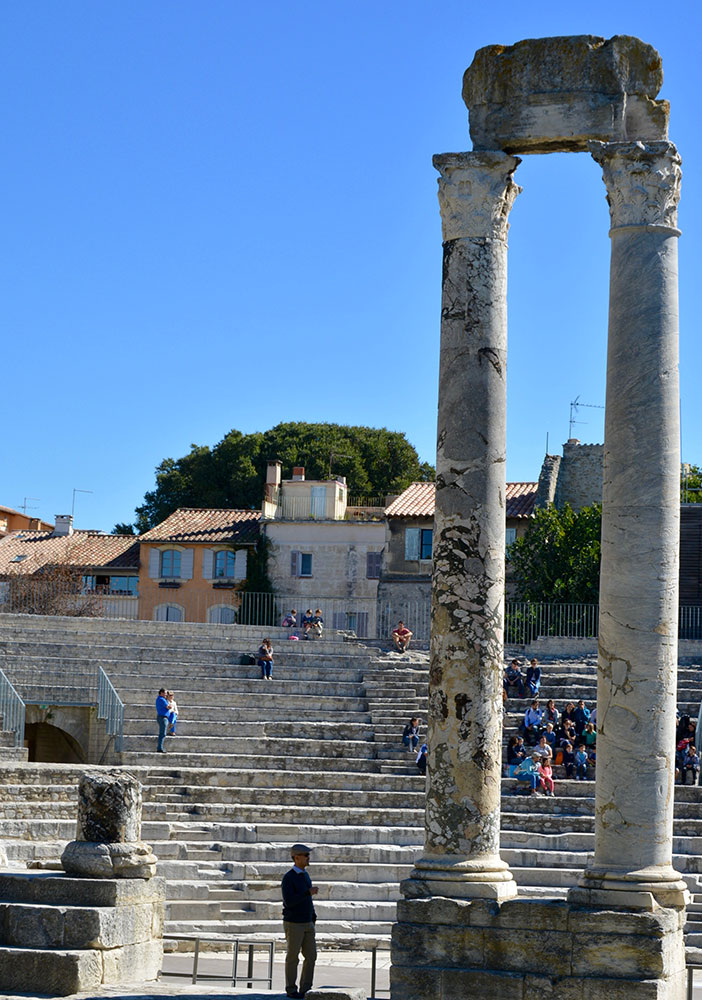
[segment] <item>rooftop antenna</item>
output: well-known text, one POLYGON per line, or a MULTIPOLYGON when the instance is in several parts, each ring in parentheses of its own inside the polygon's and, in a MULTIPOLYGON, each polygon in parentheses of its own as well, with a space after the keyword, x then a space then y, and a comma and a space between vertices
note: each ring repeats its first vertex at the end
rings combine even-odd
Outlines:
POLYGON ((76 493, 81 493, 92 494, 94 491, 74 488, 73 493, 71 513, 72 519, 74 515, 75 505, 76 493))
POLYGON ((573 426, 576 424, 586 424, 586 421, 580 421, 576 419, 578 409, 582 407, 605 409, 604 405, 596 404, 579 403, 580 396, 578 395, 570 404, 569 438, 573 438, 573 426))
POLYGON ((24 501, 20 508, 26 515, 28 509, 36 509, 36 506, 29 506, 28 503, 29 500, 33 500, 40 501, 40 498, 24 496, 24 501))

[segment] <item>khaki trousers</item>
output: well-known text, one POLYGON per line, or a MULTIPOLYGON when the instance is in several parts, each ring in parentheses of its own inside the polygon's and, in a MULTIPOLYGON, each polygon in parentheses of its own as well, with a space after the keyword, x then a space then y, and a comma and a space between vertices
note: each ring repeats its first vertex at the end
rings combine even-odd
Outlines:
POLYGON ((316 948, 315 927, 314 922, 300 923, 284 921, 284 928, 287 948, 285 965, 286 993, 298 992, 296 985, 299 954, 301 950, 304 961, 300 981, 299 992, 303 994, 311 989, 317 952, 316 948))

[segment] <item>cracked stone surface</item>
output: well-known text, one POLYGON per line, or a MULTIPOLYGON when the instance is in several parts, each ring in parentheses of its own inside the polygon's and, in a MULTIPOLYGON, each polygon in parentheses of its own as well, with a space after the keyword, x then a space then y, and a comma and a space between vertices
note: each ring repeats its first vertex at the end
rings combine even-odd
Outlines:
POLYGON ((584 879, 615 878, 641 883, 675 883, 679 878, 672 868, 673 764, 676 696, 679 506, 679 404, 678 400, 677 209, 680 186, 680 159, 672 142, 591 144, 592 155, 602 165, 612 220, 612 243, 604 468, 598 691, 598 723, 595 857, 584 879))
POLYGON ((499 841, 504 573, 506 355, 506 241, 508 212, 519 190, 512 178, 519 161, 500 152, 439 155, 434 161, 441 174, 439 196, 444 232, 441 347, 429 706, 430 759, 426 801, 425 857, 416 865, 415 876, 428 882, 442 880, 445 895, 481 894, 486 884, 514 884, 505 864, 499 859, 499 841))

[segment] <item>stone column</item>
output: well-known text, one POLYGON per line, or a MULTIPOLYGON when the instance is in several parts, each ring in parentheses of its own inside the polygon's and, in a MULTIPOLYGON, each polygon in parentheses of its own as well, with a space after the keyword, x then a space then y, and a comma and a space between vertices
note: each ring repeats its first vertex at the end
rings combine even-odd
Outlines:
POLYGON ((402 888, 406 896, 483 897, 502 900, 516 895, 516 883, 499 855, 505 547, 505 481, 507 216, 520 189, 511 178, 520 160, 501 151, 436 155, 444 242, 436 497, 433 556, 431 659, 429 693, 429 763, 426 800, 424 854, 402 888))
POLYGON ((664 905, 685 905, 685 885, 672 867, 678 604, 679 444, 677 212, 681 177, 680 158, 672 142, 590 143, 591 154, 603 169, 612 223, 600 599, 595 855, 580 881, 590 902, 650 908, 654 899, 664 905))

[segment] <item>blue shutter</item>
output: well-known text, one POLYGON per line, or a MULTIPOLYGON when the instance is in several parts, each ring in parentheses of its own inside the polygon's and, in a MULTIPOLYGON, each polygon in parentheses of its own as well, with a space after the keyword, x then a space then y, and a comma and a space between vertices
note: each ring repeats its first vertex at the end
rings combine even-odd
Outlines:
POLYGON ((415 560, 419 560, 420 556, 420 548, 421 528, 405 528, 405 560, 410 561, 415 560))
POLYGON ((298 551, 291 551, 291 570, 290 572, 292 577, 299 577, 299 555, 300 555, 298 551))
POLYGON ((205 548, 203 552, 203 567, 202 571, 203 579, 213 579, 213 560, 214 554, 213 550, 205 548))
POLYGON ((234 580, 245 580, 247 573, 247 549, 238 549, 235 553, 234 580))
POLYGON ((160 578, 160 560, 161 554, 159 550, 155 548, 151 548, 149 552, 149 578, 156 579, 160 578))
POLYGON ((180 578, 186 580, 191 579, 193 575, 194 549, 184 549, 181 554, 181 563, 180 578))

